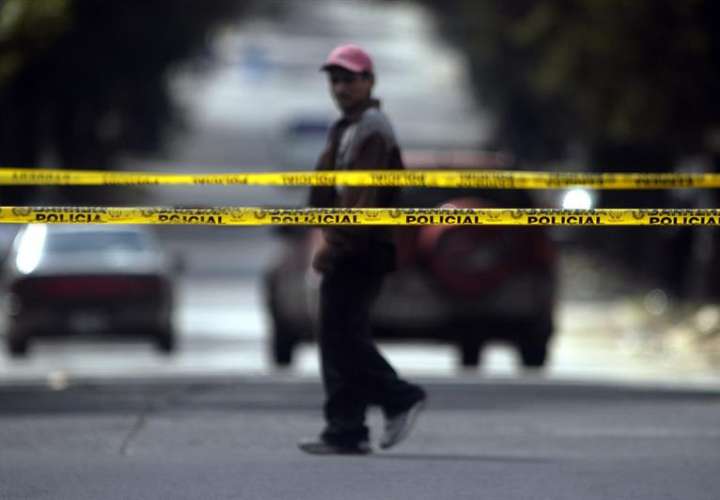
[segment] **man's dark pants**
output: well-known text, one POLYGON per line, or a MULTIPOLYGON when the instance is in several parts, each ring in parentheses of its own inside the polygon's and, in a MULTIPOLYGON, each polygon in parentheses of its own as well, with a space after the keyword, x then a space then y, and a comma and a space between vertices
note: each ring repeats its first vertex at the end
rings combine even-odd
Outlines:
POLYGON ((379 352, 372 340, 369 321, 370 309, 380 290, 385 274, 348 261, 334 266, 332 270, 324 273, 320 290, 320 313, 319 336, 322 366, 322 375, 326 393, 324 412, 327 425, 321 437, 331 442, 351 444, 368 438, 368 429, 365 423, 365 415, 368 405, 379 405, 387 416, 404 410, 415 402, 424 393, 421 389, 400 379, 395 371, 379 352))

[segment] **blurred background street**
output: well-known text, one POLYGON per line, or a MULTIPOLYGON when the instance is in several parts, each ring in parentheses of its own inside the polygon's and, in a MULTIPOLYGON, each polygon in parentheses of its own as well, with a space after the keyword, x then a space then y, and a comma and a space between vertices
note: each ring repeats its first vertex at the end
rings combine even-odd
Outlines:
MULTIPOLYGON (((568 135, 566 151, 559 155, 547 140, 545 151, 523 150, 501 134, 506 116, 476 98, 478 84, 471 54, 452 36, 443 36, 446 20, 421 2, 313 1, 312 8, 290 1, 235 5, 238 19, 207 35, 194 57, 172 67, 166 85, 182 127, 173 129, 161 150, 143 146, 141 154, 112 145, 114 167, 127 170, 211 172, 310 169, 325 140, 325 131, 336 115, 318 66, 330 47, 350 39, 365 46, 375 55, 379 78, 376 91, 394 122, 408 160, 451 152, 479 151, 508 146, 523 163, 553 161, 551 168, 581 165, 575 140, 568 135)), ((713 236, 684 230, 610 230, 556 229, 550 236, 559 249, 556 336, 552 346, 552 361, 544 373, 551 377, 629 377, 696 380, 716 378, 718 311, 702 278, 713 261, 713 236)), ((177 280, 177 306, 174 314, 181 347, 177 354, 166 359, 153 353, 141 342, 119 343, 62 339, 40 340, 30 357, 16 360, 0 356, 0 381, 53 377, 162 376, 221 373, 266 374, 275 372, 268 346, 272 323, 263 294, 264 275, 282 258, 281 238, 268 228, 160 227, 156 232, 168 253, 182 259, 184 270, 177 280)), ((231 205, 304 206, 308 190, 252 187, 162 187, 107 190, 40 188, 24 199, 39 204, 72 201, 127 205, 212 206, 231 205)), ((452 377, 457 373, 457 352, 447 344, 419 342, 382 346, 403 371, 452 377)), ((513 351, 494 343, 483 359, 481 374, 511 376, 519 373, 513 351)), ((317 375, 317 359, 313 346, 303 345, 291 375, 317 375)), ((540 192, 540 206, 558 206, 564 193, 540 192)), ((26 11, 28 21, 51 22, 53 13, 26 11)), ((33 155, 50 166, 63 157, 41 151, 33 155)), ((7 249, 16 227, 2 227, 4 244, 7 249)), ((22 1, 5 4, 6 18, 22 6, 22 1)), ((628 193, 625 206, 632 206, 636 197, 647 193, 628 193)), ((589 202, 599 204, 598 193, 587 192, 589 202)), ((459 14, 465 6, 459 1, 452 12, 459 14)), ((705 160, 690 160, 690 168, 695 168, 705 160)), ((89 162, 88 168, 104 168, 104 164, 89 162)), ((696 203, 703 203, 704 193, 697 193, 696 203)), ((4 196, 9 204, 19 193, 4 196)), ((622 166, 638 168, 628 160, 622 166)))

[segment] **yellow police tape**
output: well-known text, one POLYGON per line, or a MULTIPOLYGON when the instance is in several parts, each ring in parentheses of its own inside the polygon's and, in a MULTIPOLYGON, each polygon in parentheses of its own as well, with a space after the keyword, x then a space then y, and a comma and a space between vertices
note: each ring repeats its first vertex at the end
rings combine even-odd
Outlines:
POLYGON ((333 172, 300 172, 227 173, 205 174, 171 174, 139 172, 121 172, 19 168, 0 168, 0 185, 205 185, 308 186, 390 186, 460 188, 531 189, 556 189, 578 187, 598 189, 664 189, 687 188, 720 188, 720 174, 706 173, 603 173, 599 174, 579 173, 472 170, 341 171, 333 172))
POLYGON ((540 209, 466 209, 444 208, 422 209, 392 209, 378 208, 356 209, 272 209, 256 207, 225 207, 200 209, 149 207, 0 207, 0 223, 95 224, 144 224, 242 226, 287 225, 333 226, 395 225, 508 226, 720 226, 720 209, 607 209, 585 210, 540 209))

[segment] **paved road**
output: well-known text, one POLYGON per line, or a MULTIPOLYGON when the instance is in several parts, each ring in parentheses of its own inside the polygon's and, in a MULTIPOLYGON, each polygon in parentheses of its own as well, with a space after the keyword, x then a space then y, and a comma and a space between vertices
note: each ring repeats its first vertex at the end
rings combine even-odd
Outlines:
MULTIPOLYGON (((717 499, 717 472, 720 468, 720 392, 592 385, 535 383, 528 381, 481 383, 429 383, 431 403, 412 438, 395 450, 361 458, 314 457, 301 454, 293 445, 298 436, 311 435, 319 429, 321 389, 317 383, 281 381, 261 382, 238 379, 164 383, 81 385, 57 392, 39 387, 0 387, 0 497, 4 499, 155 499, 159 498, 266 499, 435 499, 450 498, 608 500, 717 499)), ((374 412, 370 422, 376 430, 381 422, 374 412)))

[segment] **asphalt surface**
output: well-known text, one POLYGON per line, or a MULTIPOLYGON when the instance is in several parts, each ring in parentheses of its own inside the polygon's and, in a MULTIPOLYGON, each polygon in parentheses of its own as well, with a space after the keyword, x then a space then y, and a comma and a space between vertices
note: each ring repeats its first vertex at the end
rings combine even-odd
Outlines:
MULTIPOLYGON (((688 390, 654 387, 548 383, 529 380, 483 382, 476 379, 452 382, 428 381, 430 404, 410 439, 393 450, 364 457, 320 457, 303 455, 294 445, 299 436, 311 436, 320 429, 322 389, 316 381, 292 379, 208 379, 183 382, 79 383, 57 391, 36 384, 0 387, 0 499, 178 498, 291 499, 402 499, 483 498, 494 499, 717 499, 717 472, 720 468, 720 390, 688 390)), ((377 438, 382 419, 375 411, 369 417, 377 438)))

